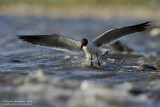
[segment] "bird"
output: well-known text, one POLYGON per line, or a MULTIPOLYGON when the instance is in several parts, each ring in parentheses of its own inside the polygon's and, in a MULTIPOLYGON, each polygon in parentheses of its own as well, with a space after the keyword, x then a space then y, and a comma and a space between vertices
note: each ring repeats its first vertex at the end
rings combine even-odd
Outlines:
POLYGON ((86 56, 86 59, 89 64, 89 65, 94 66, 93 63, 93 57, 97 59, 97 63, 100 68, 101 66, 99 59, 100 61, 100 58, 109 53, 110 50, 102 47, 104 45, 109 45, 115 42, 120 38, 127 35, 134 33, 143 31, 147 29, 147 27, 151 25, 151 21, 147 21, 142 23, 129 26, 122 27, 118 27, 114 29, 109 30, 105 32, 96 38, 92 41, 87 40, 89 39, 83 38, 82 37, 81 41, 76 40, 66 37, 62 35, 57 34, 47 35, 16 35, 22 40, 28 42, 32 44, 49 47, 51 47, 54 49, 64 51, 80 53, 80 52, 84 52, 86 56))
POLYGON ((111 44, 111 48, 116 51, 121 52, 125 52, 130 53, 135 51, 131 48, 127 46, 121 42, 119 41, 114 42, 116 43, 111 44))

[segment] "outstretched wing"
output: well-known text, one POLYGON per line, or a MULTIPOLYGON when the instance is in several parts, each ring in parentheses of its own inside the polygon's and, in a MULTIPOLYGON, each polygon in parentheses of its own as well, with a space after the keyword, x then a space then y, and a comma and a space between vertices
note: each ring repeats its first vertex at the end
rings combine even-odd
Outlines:
POLYGON ((63 51, 78 52, 80 52, 80 48, 81 44, 80 42, 66 37, 60 35, 54 34, 52 35, 16 35, 21 39, 24 41, 26 41, 30 43, 42 46, 52 47, 52 48, 63 51))
POLYGON ((110 30, 105 32, 105 33, 101 35, 93 41, 96 46, 98 47, 103 45, 106 44, 112 43, 119 38, 132 33, 144 31, 148 25, 149 27, 151 22, 146 22, 144 23, 143 23, 135 25, 124 27, 113 29, 110 30))

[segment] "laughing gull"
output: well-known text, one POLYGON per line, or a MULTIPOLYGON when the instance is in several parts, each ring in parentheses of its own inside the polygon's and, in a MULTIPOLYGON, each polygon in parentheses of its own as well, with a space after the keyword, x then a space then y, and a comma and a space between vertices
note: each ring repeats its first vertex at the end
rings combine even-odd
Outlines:
POLYGON ((46 46, 51 47, 58 50, 65 51, 76 52, 80 52, 84 51, 86 55, 87 61, 89 61, 91 66, 93 66, 93 56, 97 58, 97 61, 99 68, 101 65, 99 61, 100 58, 109 52, 109 49, 105 49, 100 46, 104 45, 108 45, 114 42, 119 38, 129 34, 144 31, 149 25, 150 27, 150 22, 146 22, 144 23, 138 24, 130 26, 122 27, 109 30, 102 34, 92 41, 90 41, 85 38, 81 39, 81 41, 79 41, 65 37, 61 35, 56 34, 50 35, 18 35, 20 39, 21 39, 24 41, 30 42, 30 43, 42 46, 46 46))

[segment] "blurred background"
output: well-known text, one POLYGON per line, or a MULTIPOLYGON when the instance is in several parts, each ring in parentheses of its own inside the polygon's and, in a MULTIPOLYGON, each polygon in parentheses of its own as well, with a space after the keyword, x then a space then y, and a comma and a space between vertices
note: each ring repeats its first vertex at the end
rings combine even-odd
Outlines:
POLYGON ((123 18, 131 19, 140 18, 144 19, 157 18, 157 20, 160 15, 160 0, 131 0, 133 1, 127 0, 0 0, 0 14, 3 15, 11 15, 30 16, 37 16, 52 17, 73 18, 94 18, 98 19, 123 18))

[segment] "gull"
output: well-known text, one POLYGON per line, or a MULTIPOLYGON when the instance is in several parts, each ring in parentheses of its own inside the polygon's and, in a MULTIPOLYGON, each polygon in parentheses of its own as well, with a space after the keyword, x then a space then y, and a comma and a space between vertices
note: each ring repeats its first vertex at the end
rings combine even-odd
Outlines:
POLYGON ((109 52, 109 49, 102 48, 103 45, 109 45, 117 41, 117 39, 118 39, 124 36, 129 35, 129 34, 144 31, 149 25, 150 27, 150 22, 148 21, 146 22, 134 25, 124 27, 120 27, 113 29, 109 30, 102 34, 92 41, 87 40, 89 39, 83 38, 82 37, 81 41, 75 40, 58 34, 48 35, 16 35, 21 39, 30 43, 37 45, 51 47, 54 49, 63 51, 76 52, 76 53, 85 52, 86 58, 88 62, 89 62, 92 67, 93 65, 93 57, 97 58, 97 62, 99 67, 101 66, 99 59, 105 55, 109 52))

